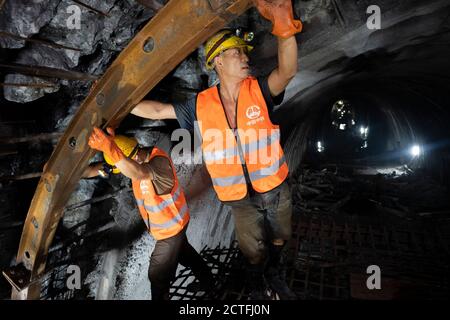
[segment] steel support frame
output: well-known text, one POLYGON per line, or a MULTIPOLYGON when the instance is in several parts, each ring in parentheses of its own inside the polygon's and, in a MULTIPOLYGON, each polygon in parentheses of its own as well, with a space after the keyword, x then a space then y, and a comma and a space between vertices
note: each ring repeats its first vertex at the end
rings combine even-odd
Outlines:
MULTIPOLYGON (((134 38, 108 69, 81 105, 55 149, 39 182, 30 206, 24 226, 17 256, 17 265, 22 264, 30 272, 29 279, 21 279, 29 284, 25 289, 18 290, 13 287, 12 299, 40 299, 40 277, 44 274, 48 252, 58 224, 66 204, 94 152, 86 144, 93 127, 117 126, 121 121, 148 92, 184 59, 210 36, 251 7, 251 0, 171 0, 134 38)), ((13 283, 15 279, 8 279, 13 283)))

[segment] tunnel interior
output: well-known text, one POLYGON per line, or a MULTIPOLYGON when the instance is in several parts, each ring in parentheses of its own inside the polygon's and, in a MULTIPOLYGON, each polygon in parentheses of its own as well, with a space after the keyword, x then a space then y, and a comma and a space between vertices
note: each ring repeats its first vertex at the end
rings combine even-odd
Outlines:
MULTIPOLYGON (((272 121, 280 126, 282 143, 289 167, 294 213, 293 235, 289 248, 287 280, 300 299, 446 299, 450 290, 450 205, 449 200, 450 170, 450 5, 445 1, 376 1, 381 11, 381 29, 368 29, 366 8, 374 1, 297 0, 293 2, 295 14, 304 22, 304 30, 296 36, 299 50, 299 70, 287 88, 283 103, 275 109, 272 121), (366 267, 379 264, 387 278, 383 293, 368 292, 360 283, 367 276, 366 267)), ((65 30, 66 8, 74 2, 66 0, 14 1, 0 1, 0 230, 0 270, 14 265, 25 219, 43 168, 80 105, 91 89, 94 80, 87 77, 81 80, 26 75, 11 69, 14 64, 51 67, 79 74, 100 77, 137 33, 168 1, 83 1, 107 16, 81 6, 84 22, 81 30, 65 30), (62 44, 73 49, 56 48, 29 39, 62 44)), ((134 202, 129 180, 122 176, 81 180, 66 206, 49 252, 41 297, 45 299, 149 299, 148 260, 155 241, 145 230, 134 202), (70 290, 65 287, 67 265, 80 266, 83 282, 80 290, 70 290)), ((188 235, 191 242, 223 280, 217 292, 188 292, 185 287, 192 279, 192 274, 181 266, 171 290, 171 299, 246 299, 248 292, 242 289, 242 258, 235 240, 233 221, 229 208, 221 203, 211 188, 205 186, 200 197, 188 203, 192 214, 188 235)), ((218 77, 203 66, 204 48, 192 52, 145 97, 166 102, 182 101, 215 84, 218 77)), ((252 72, 255 76, 267 74, 277 65, 277 44, 270 32, 270 24, 252 8, 228 25, 253 30, 255 50, 250 54, 252 72)), ((176 144, 170 136, 178 126, 177 120, 159 121, 145 120, 129 114, 120 125, 119 133, 134 134, 141 145, 160 145, 168 149, 176 144)), ((195 186, 202 167, 174 160, 181 183, 187 189, 195 186)), ((10 298, 11 286, 5 279, 0 278, 0 298, 10 298)), ((101 161, 101 155, 96 155, 93 161, 101 161)))

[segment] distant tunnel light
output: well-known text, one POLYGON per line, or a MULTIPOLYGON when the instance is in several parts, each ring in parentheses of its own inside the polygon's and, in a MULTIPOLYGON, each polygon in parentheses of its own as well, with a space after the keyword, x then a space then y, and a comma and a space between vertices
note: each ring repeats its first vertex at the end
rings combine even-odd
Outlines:
POLYGON ((367 139, 368 133, 369 128, 367 127, 365 127, 361 126, 360 128, 360 132, 361 136, 363 139, 367 139))
POLYGON ((412 145, 410 152, 413 157, 417 157, 421 155, 421 149, 419 145, 414 145, 413 147, 412 145))
POLYGON ((317 151, 320 153, 324 151, 324 148, 321 141, 318 141, 317 144, 317 151))

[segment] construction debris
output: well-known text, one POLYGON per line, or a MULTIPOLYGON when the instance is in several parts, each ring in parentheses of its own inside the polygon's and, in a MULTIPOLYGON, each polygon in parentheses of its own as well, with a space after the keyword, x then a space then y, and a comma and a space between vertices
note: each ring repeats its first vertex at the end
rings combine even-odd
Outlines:
MULTIPOLYGON (((337 167, 318 170, 304 167, 292 178, 295 213, 294 235, 289 244, 290 251, 287 255, 288 268, 286 274, 287 281, 299 299, 338 300, 356 299, 367 300, 410 299, 447 299, 450 293, 450 228, 449 205, 445 190, 431 179, 419 173, 400 176, 390 175, 354 175, 352 170, 337 167), (367 289, 368 266, 379 266, 382 273, 381 290, 371 290, 367 289), (426 194, 432 201, 420 199, 420 194, 426 194), (432 211, 445 206, 446 210, 432 211), (433 216, 437 219, 426 219, 433 216), (426 208, 431 211, 422 212, 426 208)), ((243 270, 244 260, 235 243, 231 248, 204 249, 201 253, 219 279, 217 290, 211 293, 187 291, 194 275, 187 269, 181 270, 173 284, 171 293, 172 299, 203 299, 246 300, 248 296, 243 270)))
POLYGON ((340 214, 363 215, 378 215, 388 214, 411 219, 419 217, 431 216, 435 212, 447 212, 450 205, 446 188, 420 172, 400 175, 390 174, 363 175, 354 172, 349 168, 325 168, 321 170, 315 170, 304 167, 299 170, 300 174, 292 179, 293 183, 293 196, 297 211, 305 213, 340 214))

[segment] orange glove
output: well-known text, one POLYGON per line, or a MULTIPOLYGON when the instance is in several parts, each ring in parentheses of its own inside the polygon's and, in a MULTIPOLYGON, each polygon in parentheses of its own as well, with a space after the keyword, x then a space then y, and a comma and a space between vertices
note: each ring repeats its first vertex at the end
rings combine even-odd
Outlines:
POLYGON ((254 0, 255 5, 262 16, 272 22, 273 26, 272 34, 278 37, 284 38, 288 38, 299 32, 301 32, 302 28, 302 22, 299 20, 294 20, 292 4, 291 0, 254 0))
POLYGON ((93 131, 89 139, 88 143, 91 148, 96 150, 101 151, 112 160, 114 164, 125 158, 125 156, 121 150, 116 144, 114 140, 115 134, 113 129, 109 127, 106 129, 109 135, 104 133, 102 130, 97 127, 94 127, 93 131))

